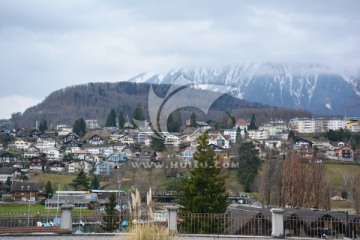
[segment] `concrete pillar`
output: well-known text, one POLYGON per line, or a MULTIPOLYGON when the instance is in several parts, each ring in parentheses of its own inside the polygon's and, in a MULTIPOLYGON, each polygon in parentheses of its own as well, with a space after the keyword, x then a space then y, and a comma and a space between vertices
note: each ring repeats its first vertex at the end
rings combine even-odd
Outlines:
POLYGON ((272 210, 271 208, 272 216, 272 237, 275 238, 283 238, 285 237, 284 232, 284 220, 283 216, 284 210, 279 208, 273 208, 272 210))
POLYGON ((177 233, 177 211, 179 207, 177 206, 167 206, 168 214, 168 229, 170 233, 177 233))
POLYGON ((61 214, 60 232, 60 233, 65 234, 71 234, 72 232, 72 210, 74 207, 74 205, 63 205, 60 207, 62 211, 61 214))

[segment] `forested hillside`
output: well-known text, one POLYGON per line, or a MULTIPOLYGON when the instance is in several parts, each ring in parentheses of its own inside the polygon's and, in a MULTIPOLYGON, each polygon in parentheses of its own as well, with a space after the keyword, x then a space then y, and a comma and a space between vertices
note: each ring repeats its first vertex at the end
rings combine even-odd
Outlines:
MULTIPOLYGON (((98 119, 101 123, 105 122, 107 114, 113 109, 118 113, 123 112, 125 116, 131 118, 132 112, 136 104, 140 103, 147 115, 147 103, 150 84, 142 83, 120 82, 118 83, 92 83, 68 87, 54 92, 45 98, 43 102, 26 110, 23 114, 15 114, 12 120, 17 126, 30 127, 35 126, 35 122, 45 120, 54 127, 57 124, 73 124, 75 120, 81 117, 85 119, 98 119)), ((287 120, 296 116, 300 117, 311 116, 307 111, 268 107, 261 104, 250 102, 232 97, 229 95, 222 95, 212 106, 211 110, 207 116, 201 114, 198 119, 207 120, 220 120, 222 112, 227 111, 237 118, 241 117, 246 119, 254 113, 258 115, 258 120, 280 119, 281 118, 287 120)), ((169 85, 161 84, 159 85, 153 85, 155 93, 160 97, 164 97, 169 89, 169 85)), ((180 112, 183 117, 188 117, 194 109, 189 108, 185 108, 180 112)), ((204 91, 206 90, 191 89, 188 93, 188 98, 193 98, 199 93, 196 91, 204 91)), ((214 92, 208 91, 209 96, 214 92)))

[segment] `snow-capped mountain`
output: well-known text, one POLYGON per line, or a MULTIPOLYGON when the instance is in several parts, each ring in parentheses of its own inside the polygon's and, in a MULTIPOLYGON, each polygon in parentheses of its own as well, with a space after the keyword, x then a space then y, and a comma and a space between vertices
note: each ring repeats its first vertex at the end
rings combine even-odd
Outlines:
POLYGON ((352 108, 356 103, 358 97, 360 93, 356 87, 358 82, 360 82, 360 75, 352 75, 338 72, 324 66, 315 64, 309 65, 271 64, 245 64, 220 68, 183 68, 170 71, 166 73, 154 74, 145 73, 137 76, 130 80, 134 82, 143 82, 155 84, 172 84, 180 75, 197 84, 210 84, 225 85, 236 89, 230 93, 243 100, 253 101, 273 106, 278 106, 299 109, 306 109, 317 115, 321 114, 332 115, 360 115, 360 108, 352 108))

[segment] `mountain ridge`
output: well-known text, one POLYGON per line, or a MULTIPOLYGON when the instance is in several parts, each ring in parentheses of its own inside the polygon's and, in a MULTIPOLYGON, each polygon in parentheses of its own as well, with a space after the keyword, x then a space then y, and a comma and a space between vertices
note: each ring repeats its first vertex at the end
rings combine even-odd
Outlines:
POLYGON ((325 115, 360 115, 360 110, 351 108, 354 104, 354 99, 360 95, 359 89, 357 88, 360 81, 360 75, 352 74, 335 70, 319 64, 311 64, 307 65, 295 64, 242 64, 218 68, 181 68, 162 73, 141 73, 128 81, 155 84, 171 84, 180 74, 197 84, 218 84, 236 88, 236 91, 232 92, 232 96, 249 101, 258 102, 266 105, 299 109, 305 109, 316 114, 325 115))

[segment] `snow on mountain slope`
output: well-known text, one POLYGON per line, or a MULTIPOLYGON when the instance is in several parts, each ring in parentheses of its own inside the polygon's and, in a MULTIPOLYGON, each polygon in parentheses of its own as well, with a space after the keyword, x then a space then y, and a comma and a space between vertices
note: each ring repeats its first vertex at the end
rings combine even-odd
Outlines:
POLYGON ((186 78, 199 84, 215 84, 228 86, 237 89, 230 93, 239 98, 274 106, 284 107, 309 110, 315 114, 340 115, 360 115, 360 109, 351 108, 356 102, 355 98, 360 95, 360 91, 356 88, 357 84, 360 80, 359 76, 350 75, 337 72, 321 65, 312 64, 306 65, 272 64, 246 64, 216 68, 183 68, 160 74, 141 74, 129 81, 144 82, 155 84, 171 84, 178 76, 182 75, 186 78))

